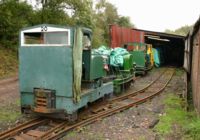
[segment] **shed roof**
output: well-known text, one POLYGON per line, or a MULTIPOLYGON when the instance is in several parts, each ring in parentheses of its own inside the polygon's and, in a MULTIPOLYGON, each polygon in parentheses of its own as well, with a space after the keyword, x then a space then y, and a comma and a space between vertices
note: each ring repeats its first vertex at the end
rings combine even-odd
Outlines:
POLYGON ((136 30, 145 32, 145 34, 154 35, 160 36, 174 38, 178 38, 183 39, 186 37, 184 36, 172 34, 161 32, 152 31, 140 29, 137 29, 133 28, 133 30, 136 30))
MULTIPOLYGON (((78 27, 78 26, 70 26, 66 25, 65 27, 65 25, 61 25, 49 24, 41 24, 37 25, 28 27, 22 28, 21 31, 24 31, 32 29, 39 28, 45 26, 53 28, 55 28, 60 29, 58 28, 63 29, 70 29, 78 27)), ((80 26, 81 27, 83 31, 91 33, 92 32, 91 29, 84 27, 82 27, 80 26)))

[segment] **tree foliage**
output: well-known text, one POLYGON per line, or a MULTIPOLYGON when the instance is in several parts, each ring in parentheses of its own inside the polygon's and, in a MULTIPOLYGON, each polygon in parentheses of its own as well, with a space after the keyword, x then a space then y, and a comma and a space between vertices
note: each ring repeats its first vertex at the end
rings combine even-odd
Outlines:
POLYGON ((33 11, 31 6, 27 5, 27 3, 25 2, 19 2, 15 0, 7 0, 5 1, 1 1, 0 6, 0 44, 4 45, 2 46, 11 47, 16 46, 16 45, 18 41, 18 35, 19 31, 22 27, 30 25, 32 23, 33 19, 32 20, 33 15, 33 11))
POLYGON ((131 22, 129 17, 121 16, 118 14, 117 9, 114 5, 110 3, 105 0, 99 0, 97 4, 95 5, 96 9, 95 19, 96 23, 95 24, 96 26, 94 32, 95 35, 99 37, 97 39, 96 37, 93 41, 94 46, 97 47, 100 45, 104 44, 105 45, 109 45, 110 41, 109 32, 109 25, 113 24, 117 24, 121 26, 128 27, 134 27, 134 26, 131 22), (98 39, 99 38, 101 39, 98 39))
POLYGON ((167 33, 179 35, 186 36, 192 27, 192 25, 188 26, 190 25, 186 25, 184 26, 183 26, 173 31, 173 30, 166 29, 165 32, 167 33))
POLYGON ((93 30, 93 46, 96 47, 100 46, 101 44, 108 45, 109 43, 109 24, 117 24, 128 27, 132 27, 134 25, 130 21, 129 17, 120 16, 117 11, 117 8, 106 0, 99 0, 94 4, 92 0, 36 0, 37 3, 35 7, 27 3, 26 0, 0 0, 0 45, 7 47, 12 47, 17 46, 19 30, 24 27, 31 26, 44 23, 74 26, 82 26, 90 28, 93 30))
POLYGON ((53 0, 55 1, 49 0, 37 0, 37 5, 42 5, 42 8, 36 11, 38 13, 35 15, 39 15, 39 23, 61 24, 64 25, 79 25, 89 27, 91 28, 93 26, 92 21, 91 14, 93 13, 91 12, 92 6, 92 1, 90 0, 53 0))
POLYGON ((134 28, 135 26, 132 22, 131 24, 130 18, 126 16, 120 16, 118 19, 117 24, 124 27, 130 27, 134 28))

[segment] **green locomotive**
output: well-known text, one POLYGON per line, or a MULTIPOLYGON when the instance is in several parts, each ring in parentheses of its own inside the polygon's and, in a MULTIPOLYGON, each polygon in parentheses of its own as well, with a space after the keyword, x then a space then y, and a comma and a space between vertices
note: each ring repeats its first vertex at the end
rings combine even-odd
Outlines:
MULTIPOLYGON (((113 82, 111 78, 105 80, 108 75, 104 67, 104 61, 102 56, 92 54, 91 44, 92 34, 90 29, 78 27, 68 27, 45 24, 39 25, 22 29, 20 33, 19 62, 19 80, 20 84, 21 106, 22 112, 33 112, 39 115, 48 116, 58 118, 63 118, 72 121, 77 119, 77 111, 88 104, 112 93, 114 89, 118 88, 118 92, 120 92, 118 87, 127 82, 130 83, 133 75, 132 66, 128 66, 128 60, 125 61, 124 66, 117 71, 124 74, 119 74, 115 73, 115 75, 120 75, 124 77, 116 76, 119 80, 113 82)), ((131 58, 126 56, 126 59, 131 58)))

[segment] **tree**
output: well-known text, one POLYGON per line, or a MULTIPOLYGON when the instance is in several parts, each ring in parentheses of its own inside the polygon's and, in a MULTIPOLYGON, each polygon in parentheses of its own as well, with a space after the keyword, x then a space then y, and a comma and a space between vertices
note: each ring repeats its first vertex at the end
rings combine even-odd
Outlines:
POLYGON ((6 47, 12 48, 12 47, 17 45, 18 41, 19 30, 24 27, 29 25, 31 23, 32 19, 33 12, 32 7, 25 2, 21 2, 14 0, 2 0, 0 4, 0 39, 1 45, 5 46, 6 47))
POLYGON ((93 27, 92 18, 91 19, 92 9, 92 1, 90 0, 47 0, 37 0, 37 5, 42 5, 42 7, 40 10, 38 7, 37 14, 35 15, 39 16, 37 23, 47 23, 54 24, 73 25, 77 25, 89 27, 93 27))
POLYGON ((130 21, 129 17, 119 16, 117 10, 117 9, 114 5, 110 3, 105 0, 99 0, 95 6, 95 10, 93 7, 93 0, 36 0, 36 7, 33 7, 25 2, 25 0, 0 0, 0 44, 7 47, 10 47, 14 45, 17 47, 19 30, 24 27, 29 26, 33 26, 33 25, 46 23, 53 24, 65 25, 74 26, 81 26, 91 28, 93 31, 93 46, 97 47, 101 45, 109 45, 109 24, 118 24, 122 26, 130 27, 133 25, 130 21))
POLYGON ((126 16, 120 16, 118 19, 117 24, 124 27, 129 27, 134 28, 135 26, 135 25, 131 23, 130 18, 126 16))
POLYGON ((179 35, 186 36, 192 27, 193 25, 188 26, 190 25, 187 25, 183 26, 173 31, 173 30, 166 29, 165 32, 167 33, 179 35))
POLYGON ((94 28, 94 24, 92 16, 93 12, 92 5, 92 0, 36 0, 37 4, 35 9, 34 11, 32 6, 27 4, 25 1, 17 0, 1 0, 0 3, 0 41, 1 45, 8 47, 12 47, 12 46, 17 44, 18 40, 18 34, 20 29, 27 26, 30 26, 38 24, 47 23, 51 24, 68 25, 78 25, 87 27, 92 28, 94 28))
POLYGON ((101 45, 108 45, 110 40, 109 29, 109 25, 114 24, 116 24, 127 27, 133 27, 133 25, 130 21, 129 17, 121 16, 118 15, 117 9, 114 5, 110 3, 105 0, 99 0, 95 6, 95 17, 94 15, 95 24, 94 35, 98 35, 94 37, 93 43, 95 47, 97 47, 101 45))

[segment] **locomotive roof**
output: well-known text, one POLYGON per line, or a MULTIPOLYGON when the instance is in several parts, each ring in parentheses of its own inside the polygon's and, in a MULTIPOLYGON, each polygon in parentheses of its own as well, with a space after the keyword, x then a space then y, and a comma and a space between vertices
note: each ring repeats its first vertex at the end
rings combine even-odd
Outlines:
POLYGON ((81 27, 84 32, 92 33, 92 30, 88 28, 79 26, 69 26, 65 25, 67 26, 62 25, 48 24, 41 24, 33 26, 23 28, 22 27, 21 32, 28 30, 37 28, 42 27, 46 27, 44 26, 49 27, 51 27, 55 29, 57 28, 58 29, 74 29, 78 27, 81 27))

